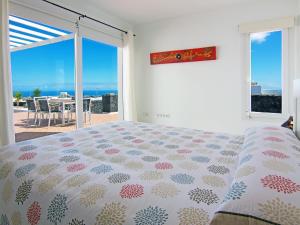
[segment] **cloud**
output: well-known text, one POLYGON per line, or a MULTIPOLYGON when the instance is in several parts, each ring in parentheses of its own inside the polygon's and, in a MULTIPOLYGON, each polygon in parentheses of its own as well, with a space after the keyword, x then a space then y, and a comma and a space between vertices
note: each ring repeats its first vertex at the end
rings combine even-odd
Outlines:
POLYGON ((268 32, 261 32, 259 33, 255 33, 251 34, 250 39, 251 37, 251 42, 255 42, 259 44, 260 44, 266 41, 267 37, 271 34, 268 32))

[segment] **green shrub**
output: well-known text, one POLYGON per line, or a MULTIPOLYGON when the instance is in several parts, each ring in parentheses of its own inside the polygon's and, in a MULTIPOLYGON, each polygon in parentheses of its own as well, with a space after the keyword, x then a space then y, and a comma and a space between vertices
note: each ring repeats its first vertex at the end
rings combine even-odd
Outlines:
POLYGON ((38 88, 36 88, 33 92, 33 97, 40 97, 41 95, 41 90, 38 88))
POLYGON ((16 100, 18 107, 19 105, 19 103, 22 98, 22 93, 18 91, 17 91, 14 96, 16 100))

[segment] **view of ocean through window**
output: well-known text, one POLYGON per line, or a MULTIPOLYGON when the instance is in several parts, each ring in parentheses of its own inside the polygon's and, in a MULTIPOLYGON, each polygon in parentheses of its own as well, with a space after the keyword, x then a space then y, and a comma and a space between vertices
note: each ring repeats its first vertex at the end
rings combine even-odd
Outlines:
POLYGON ((254 112, 277 113, 282 113, 282 31, 274 31, 272 32, 268 32, 252 33, 250 37, 251 41, 251 111, 254 112))
POLYGON ((75 43, 74 36, 71 32, 16 16, 10 16, 9 18, 12 83, 13 88, 14 124, 16 141, 21 141, 48 135, 75 130, 79 127, 86 127, 107 122, 119 120, 118 102, 118 47, 106 44, 86 37, 84 32, 82 32, 82 79, 83 100, 76 99, 75 90, 75 43), (79 113, 77 103, 82 102, 82 111, 79 113), (78 119, 83 114, 83 121, 78 119))
MULTIPOLYGON (((12 52, 11 58, 13 86, 14 96, 17 92, 21 92, 23 97, 29 97, 33 96, 33 91, 37 88, 41 90, 41 95, 46 96, 58 96, 62 92, 67 92, 70 96, 75 96, 74 83, 74 39, 69 40, 33 48, 12 52)), ((117 49, 118 48, 90 40, 83 38, 83 54, 89 57, 84 62, 83 73, 85 77, 83 85, 84 92, 84 96, 100 96, 109 93, 117 94, 117 49), (105 66, 99 66, 100 64, 105 66)))

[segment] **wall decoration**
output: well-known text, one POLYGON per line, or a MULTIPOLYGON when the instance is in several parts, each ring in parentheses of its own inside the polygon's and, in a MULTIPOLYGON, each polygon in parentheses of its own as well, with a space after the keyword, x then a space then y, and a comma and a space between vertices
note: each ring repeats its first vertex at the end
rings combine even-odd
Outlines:
POLYGON ((150 55, 150 59, 151 65, 160 64, 175 63, 188 62, 201 61, 212 60, 216 60, 216 46, 211 46, 213 47, 197 48, 193 49, 177 50, 163 52, 151 53, 150 55))

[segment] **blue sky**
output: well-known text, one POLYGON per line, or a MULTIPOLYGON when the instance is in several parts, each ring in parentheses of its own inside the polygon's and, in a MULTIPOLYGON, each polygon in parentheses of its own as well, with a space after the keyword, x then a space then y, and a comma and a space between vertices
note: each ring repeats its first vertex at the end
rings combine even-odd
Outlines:
POLYGON ((270 32, 256 33, 251 35, 251 66, 252 76, 251 78, 252 82, 258 82, 258 84, 262 86, 263 89, 270 90, 281 90, 281 70, 282 64, 281 66, 282 56, 282 32, 278 31, 274 32, 270 32))
MULTIPOLYGON (((11 53, 13 87, 14 91, 31 90, 39 88, 43 91, 51 90, 59 91, 74 90, 74 39, 57 43, 14 52, 11 53)), ((281 89, 281 69, 282 35, 280 31, 275 32, 270 32, 256 33, 251 35, 251 60, 252 82, 257 82, 265 89, 281 89)), ((117 49, 116 47, 83 38, 83 86, 84 90, 117 90, 117 49)), ((11 25, 21 25, 10 20, 11 25)), ((28 28, 25 24, 21 26, 28 28)))
MULTIPOLYGON (((11 53, 12 77, 14 91, 28 91, 39 87, 42 91, 55 90, 63 91, 66 90, 74 90, 74 39, 69 40, 56 43, 33 48, 14 52, 11 53)), ((84 90, 117 90, 117 47, 108 45, 85 38, 83 38, 83 86, 84 90)), ((9 23, 14 24, 14 22, 9 23)))

